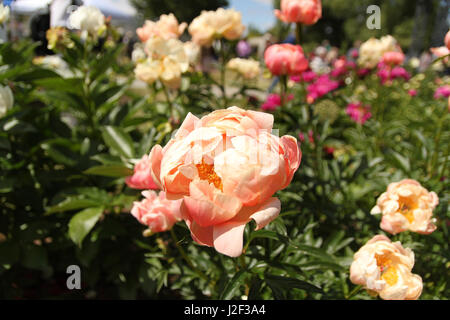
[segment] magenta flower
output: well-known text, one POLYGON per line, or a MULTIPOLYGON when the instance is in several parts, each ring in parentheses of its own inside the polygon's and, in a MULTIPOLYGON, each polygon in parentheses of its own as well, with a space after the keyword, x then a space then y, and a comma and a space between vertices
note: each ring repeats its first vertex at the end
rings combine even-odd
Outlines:
POLYGON ((407 81, 410 79, 410 75, 409 72, 405 71, 407 70, 401 67, 394 67, 391 72, 391 79, 402 78, 406 81, 407 81))
POLYGON ((364 105, 363 106, 361 102, 358 102, 354 103, 350 103, 347 107, 346 112, 356 123, 363 124, 372 116, 370 110, 370 105, 364 105))
POLYGON ((331 80, 329 76, 327 75, 322 75, 313 83, 309 85, 308 84, 307 90, 308 94, 307 95, 307 99, 308 103, 312 103, 313 102, 318 98, 319 98, 336 89, 340 86, 338 81, 331 80))
MULTIPOLYGON (((277 94, 269 94, 266 101, 261 105, 261 109, 267 111, 272 111, 276 109, 280 106, 281 106, 281 96, 277 94)), ((290 94, 286 96, 286 101, 290 101, 291 100, 295 97, 294 96, 293 94, 290 94)))
POLYGON ((411 97, 415 97, 417 94, 417 90, 413 89, 410 89, 408 92, 408 93, 411 97))
POLYGON ((446 85, 444 86, 438 87, 434 94, 434 99, 447 98, 450 96, 450 85, 446 85))
POLYGON ((302 81, 306 83, 309 83, 313 81, 317 78, 317 74, 314 72, 310 70, 304 72, 300 75, 294 75, 290 77, 290 81, 291 80, 297 83, 302 81))

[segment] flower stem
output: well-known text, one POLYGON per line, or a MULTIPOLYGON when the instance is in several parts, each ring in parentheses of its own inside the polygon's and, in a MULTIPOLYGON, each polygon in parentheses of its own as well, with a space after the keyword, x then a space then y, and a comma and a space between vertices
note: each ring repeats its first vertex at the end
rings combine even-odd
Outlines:
POLYGON ((170 109, 170 115, 173 119, 174 115, 174 111, 173 104, 170 98, 169 92, 166 86, 161 82, 161 83, 166 100, 170 109))
POLYGON ((296 23, 296 42, 299 46, 301 43, 302 29, 302 24, 300 23, 296 23))
POLYGON ((280 94, 281 103, 281 107, 284 107, 286 102, 287 83, 287 75, 281 75, 280 78, 280 83, 281 87, 280 94))
POLYGON ((195 272, 203 279, 207 281, 210 281, 210 279, 199 269, 192 263, 192 261, 186 253, 179 243, 178 239, 173 229, 173 227, 170 231, 172 238, 178 250, 183 258, 191 268, 194 272, 195 272))

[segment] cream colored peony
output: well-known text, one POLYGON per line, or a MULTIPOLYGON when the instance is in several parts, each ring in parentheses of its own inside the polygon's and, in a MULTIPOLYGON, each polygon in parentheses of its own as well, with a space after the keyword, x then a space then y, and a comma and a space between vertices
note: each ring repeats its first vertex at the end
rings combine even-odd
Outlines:
POLYGON ((395 38, 390 35, 388 35, 381 38, 382 39, 371 38, 362 44, 359 51, 359 55, 358 64, 365 68, 375 68, 382 58, 385 52, 402 52, 395 39, 395 38))
POLYGON ((375 236, 356 252, 353 258, 350 270, 350 279, 352 283, 364 286, 364 288, 374 293, 379 294, 382 299, 389 300, 417 300, 421 294, 423 285, 421 277, 411 272, 414 265, 414 254, 410 248, 403 248, 400 242, 396 242, 392 243, 386 236, 380 235, 375 236))
POLYGON ((136 78, 148 83, 152 83, 159 79, 164 84, 171 88, 178 88, 181 82, 181 77, 182 73, 186 72, 189 66, 189 62, 182 42, 177 39, 171 39, 167 40, 157 37, 153 37, 148 40, 145 45, 145 51, 147 54, 147 58, 145 61, 138 63, 135 69, 136 78))
POLYGON ((164 14, 160 16, 159 20, 155 22, 154 21, 146 20, 144 26, 136 30, 136 32, 142 42, 145 42, 152 37, 156 36, 167 40, 173 38, 178 38, 183 33, 188 24, 184 23, 179 24, 175 16, 171 13, 168 15, 164 14))
POLYGON ((247 59, 235 58, 230 60, 227 64, 227 68, 236 72, 240 74, 243 78, 248 79, 253 79, 257 77, 260 73, 260 64, 259 62, 252 59, 247 59))
POLYGON ((191 41, 188 41, 184 43, 184 49, 189 61, 189 64, 192 65, 196 65, 200 58, 201 52, 201 47, 197 44, 196 43, 191 41))
POLYGON ((92 36, 96 36, 100 34, 106 28, 105 21, 105 17, 98 8, 91 6, 82 6, 75 10, 69 17, 69 24, 72 29, 80 29, 83 33, 87 33, 92 36))
POLYGON ((392 234, 396 234, 408 230, 423 234, 430 234, 437 228, 434 224, 435 220, 432 216, 434 208, 438 205, 439 200, 435 192, 429 192, 424 188, 417 181, 409 179, 405 179, 401 181, 389 184, 387 191, 382 194, 377 200, 376 206, 371 210, 371 214, 382 214, 382 220, 380 226, 382 229, 392 234))
POLYGON ((223 37, 229 40, 234 40, 239 38, 242 34, 245 28, 241 21, 241 13, 233 9, 226 9, 220 8, 215 11, 202 11, 201 15, 194 19, 189 26, 188 30, 192 37, 193 41, 202 46, 210 47, 214 39, 218 39, 223 37))
POLYGON ((7 6, 3 6, 5 5, 0 4, 0 25, 5 23, 9 20, 10 14, 10 8, 7 6))
POLYGON ((14 102, 14 97, 12 92, 9 86, 1 86, 0 84, 0 117, 1 117, 6 114, 7 111, 13 106, 14 102))

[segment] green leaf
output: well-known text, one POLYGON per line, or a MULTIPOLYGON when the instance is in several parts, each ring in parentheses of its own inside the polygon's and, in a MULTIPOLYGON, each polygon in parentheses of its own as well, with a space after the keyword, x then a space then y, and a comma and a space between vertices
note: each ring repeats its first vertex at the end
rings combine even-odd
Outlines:
POLYGON ((287 290, 296 288, 297 289, 307 290, 305 291, 312 292, 323 293, 322 289, 308 282, 301 280, 295 278, 285 277, 274 275, 266 274, 265 279, 267 283, 270 287, 277 287, 281 289, 287 290))
POLYGON ((391 155, 394 162, 405 174, 409 174, 411 170, 409 159, 405 157, 394 151, 391 151, 390 154, 391 155))
POLYGON ((98 205, 98 201, 91 199, 87 199, 83 197, 77 196, 75 197, 69 197, 64 200, 56 205, 47 208, 45 215, 47 215, 58 212, 62 212, 72 210, 87 208, 98 205))
POLYGON ((103 165, 99 166, 95 166, 88 169, 83 172, 83 173, 93 175, 97 175, 111 177, 124 177, 129 176, 133 174, 133 170, 130 169, 123 165, 103 165))
POLYGON ((127 158, 134 158, 134 152, 133 143, 131 138, 125 131, 120 128, 111 126, 105 126, 102 130, 103 139, 107 145, 116 151, 121 155, 127 158))
POLYGON ((69 227, 68 233, 71 240, 76 244, 81 247, 82 242, 85 237, 95 225, 103 212, 104 208, 102 207, 96 207, 94 208, 89 208, 79 212, 73 216, 69 223, 68 227, 69 227))
POLYGON ((240 286, 244 283, 244 281, 246 274, 246 270, 241 270, 236 273, 233 277, 226 285, 219 298, 219 300, 230 300, 233 296, 234 295, 236 290, 238 290, 240 286))

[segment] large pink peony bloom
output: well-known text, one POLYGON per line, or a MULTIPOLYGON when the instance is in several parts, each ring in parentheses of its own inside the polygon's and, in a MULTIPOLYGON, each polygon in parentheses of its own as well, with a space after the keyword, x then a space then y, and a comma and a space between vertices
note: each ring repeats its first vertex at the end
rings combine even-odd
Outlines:
POLYGON ((301 152, 294 137, 288 136, 278 137, 272 134, 273 116, 265 113, 241 109, 237 107, 231 107, 225 110, 218 110, 200 119, 189 113, 180 128, 164 148, 158 145, 151 150, 152 173, 154 180, 166 193, 169 199, 183 199, 181 211, 195 241, 202 245, 213 246, 219 252, 232 257, 240 256, 243 248, 243 234, 245 226, 251 219, 256 221, 258 230, 262 228, 278 216, 280 209, 280 201, 272 196, 276 192, 287 187, 290 183, 301 161, 301 152))
POLYGON ((448 50, 450 50, 450 30, 449 30, 446 35, 444 39, 444 42, 448 50))
POLYGON ((387 191, 380 195, 376 204, 371 211, 371 214, 382 214, 382 219, 380 228, 392 234, 396 234, 408 230, 423 234, 430 234, 437 228, 434 224, 435 219, 432 217, 434 208, 438 205, 439 201, 438 197, 435 192, 429 192, 424 188, 417 181, 409 179, 405 179, 401 181, 389 184, 387 191))
POLYGON ((308 61, 305 57, 302 47, 298 45, 286 44, 274 44, 267 48, 264 55, 265 63, 268 68, 272 74, 279 76, 280 75, 299 75, 308 68, 308 61))
POLYGON ((350 279, 352 283, 361 285, 366 289, 380 295, 381 298, 387 300, 415 300, 419 298, 422 292, 423 284, 420 276, 412 273, 412 269, 414 265, 414 253, 408 248, 404 249, 400 242, 396 242, 392 243, 390 239, 383 235, 376 235, 355 253, 350 270, 350 279))
POLYGON ((151 167, 151 163, 148 155, 144 155, 141 160, 138 161, 134 168, 134 175, 127 177, 125 181, 127 185, 131 188, 136 189, 158 189, 158 186, 154 182, 152 178, 150 169, 151 167))
POLYGON ((403 64, 405 57, 404 53, 403 52, 395 51, 388 51, 390 52, 385 52, 383 56, 381 61, 385 64, 390 66, 399 65, 403 64))
POLYGON ((322 15, 322 7, 321 0, 281 0, 280 6, 281 10, 275 10, 275 16, 284 22, 292 23, 299 23, 307 25, 311 25, 316 23, 320 19, 322 15))
POLYGON ((154 233, 170 230, 177 221, 181 221, 181 217, 180 206, 183 200, 167 200, 165 192, 161 191, 159 195, 154 191, 143 191, 142 195, 146 198, 141 201, 133 203, 133 207, 131 211, 132 215, 141 223, 149 227, 150 231, 154 233))

